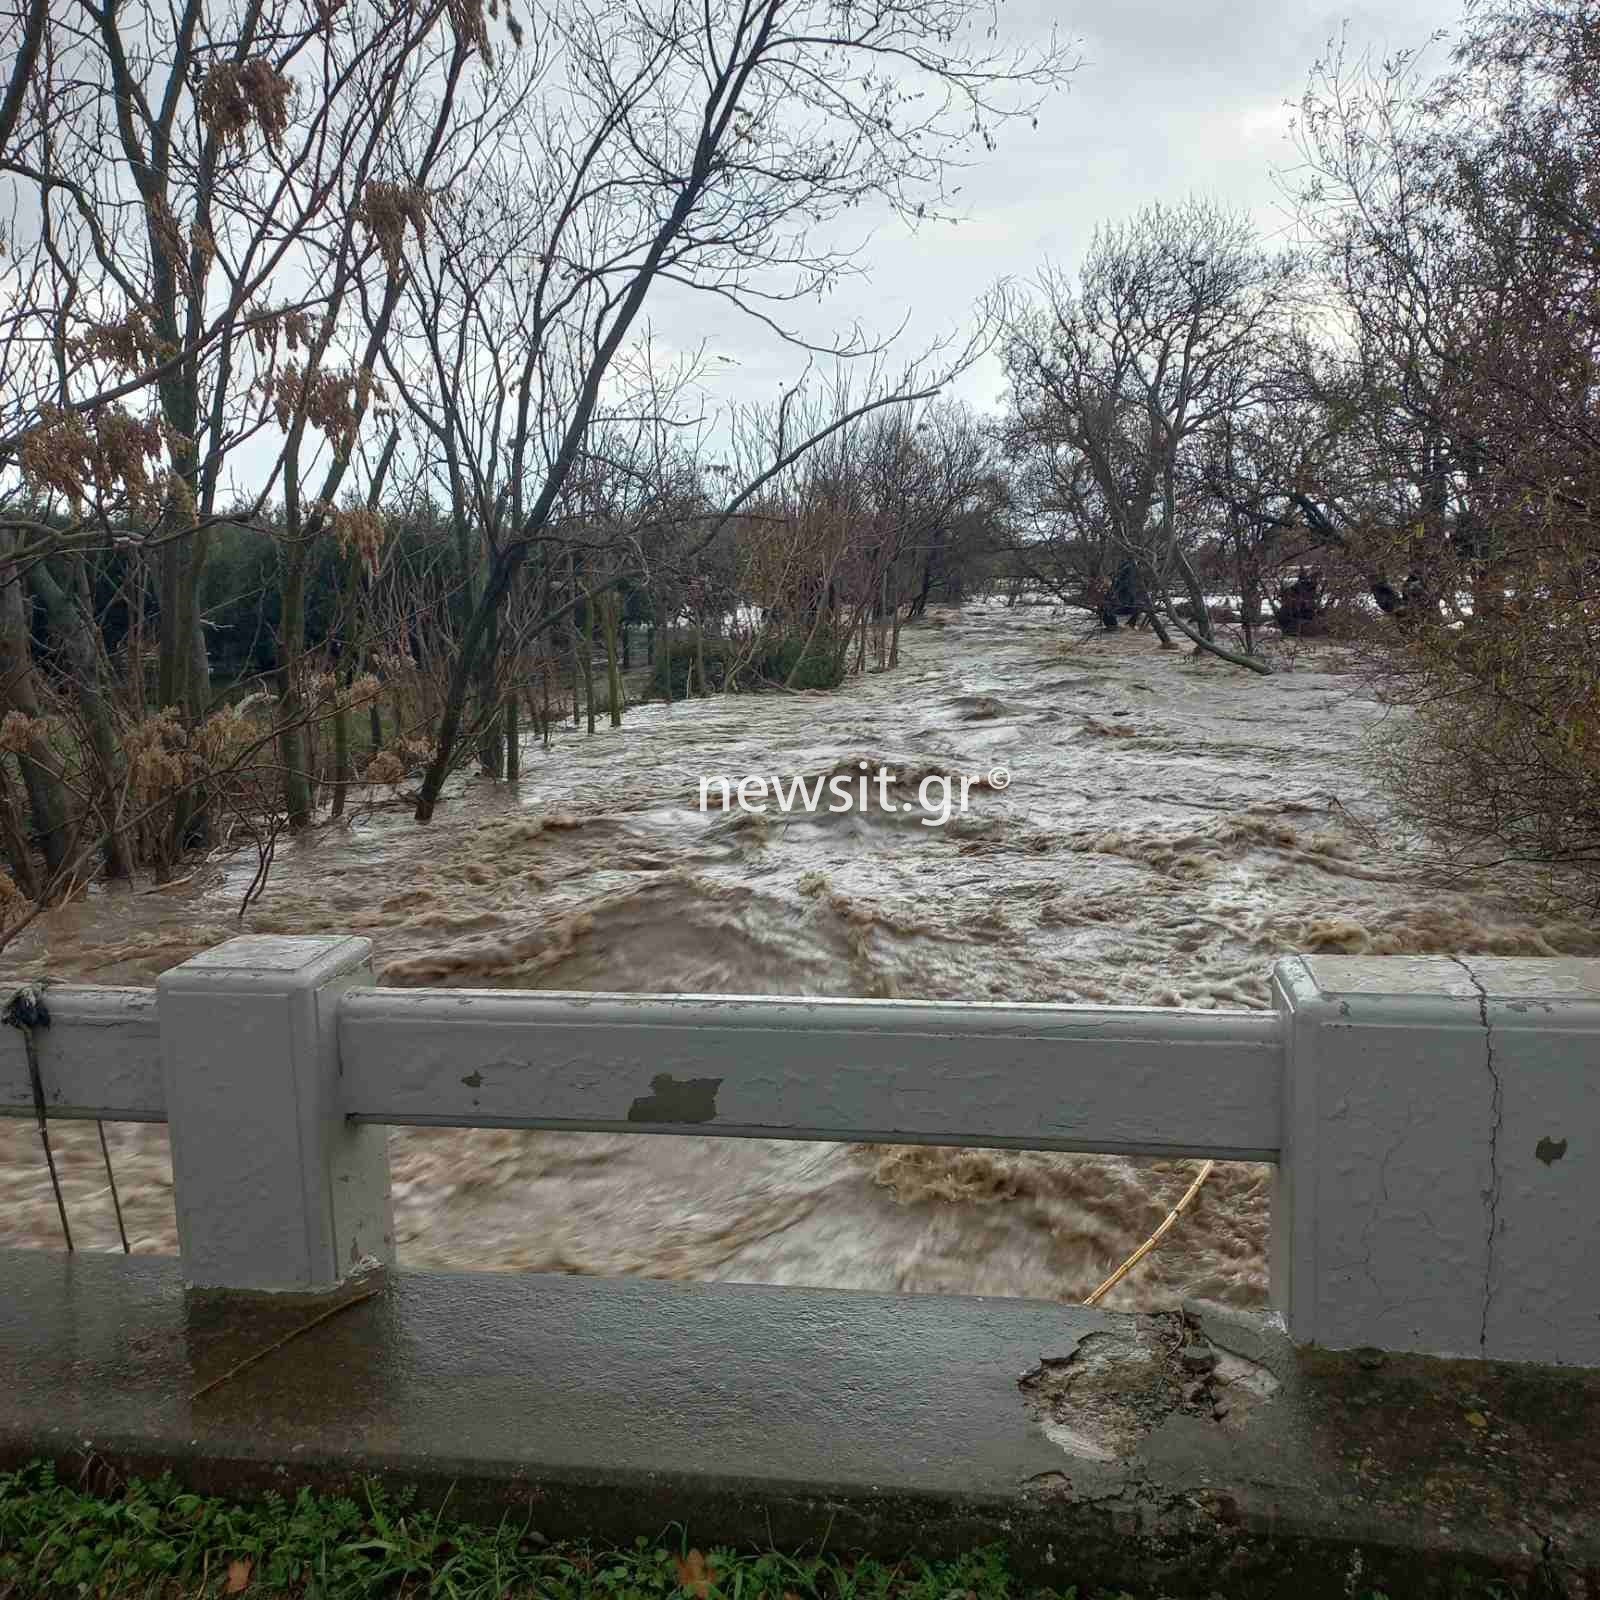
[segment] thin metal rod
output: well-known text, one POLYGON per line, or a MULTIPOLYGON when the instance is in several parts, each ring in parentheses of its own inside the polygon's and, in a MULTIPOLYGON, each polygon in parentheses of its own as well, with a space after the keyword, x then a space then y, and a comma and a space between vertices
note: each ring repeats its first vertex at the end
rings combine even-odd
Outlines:
POLYGON ((72 1237, 61 1186, 48 1131, 48 1119, 45 1112, 35 1046, 30 1031, 25 1031, 25 1044, 33 1086, 37 1117, 37 1123, 67 1251, 71 1253, 75 1249, 72 1237))
POLYGON ((42 1144, 67 1251, 74 1252, 74 1246, 60 1182, 49 1137, 47 1109, 34 1034, 34 1028, 49 1025, 49 1014, 43 1000, 42 985, 27 985, 15 994, 0 1015, 0 1019, 18 1029, 22 1034, 38 1131, 42 1144))
POLYGON ((102 1121, 97 1120, 97 1130, 117 1222, 119 1237, 125 1254, 131 1254, 116 1182, 102 1121))

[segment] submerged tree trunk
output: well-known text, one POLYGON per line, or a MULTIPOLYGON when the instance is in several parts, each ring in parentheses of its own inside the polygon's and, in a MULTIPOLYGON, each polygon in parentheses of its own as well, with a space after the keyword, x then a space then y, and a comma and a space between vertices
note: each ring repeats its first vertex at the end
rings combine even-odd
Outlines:
POLYGON ((514 683, 504 697, 501 714, 504 748, 505 779, 510 782, 517 782, 520 776, 520 737, 518 691, 514 683))
POLYGON ((42 892, 31 849, 22 825, 23 806, 13 790, 4 755, 0 753, 0 850, 12 881, 24 896, 31 900, 37 900, 42 892))
POLYGON ((1255 634, 1260 622, 1260 585, 1251 575, 1241 575, 1241 596, 1240 619, 1246 653, 1254 655, 1255 634))
POLYGON ((73 695, 81 714, 85 736, 95 762, 94 801, 103 835, 106 872, 113 877, 127 876, 133 867, 119 817, 124 763, 107 688, 101 642, 88 606, 88 573, 81 553, 68 558, 73 568, 70 587, 59 582, 46 561, 34 562, 27 575, 31 588, 45 609, 50 629, 71 672, 73 695))
POLYGON ((580 725, 581 717, 580 695, 581 671, 579 634, 575 620, 568 624, 569 667, 571 678, 571 720, 575 729, 580 725))
POLYGON ((1175 562, 1194 613, 1195 627, 1200 639, 1210 642, 1213 637, 1213 630, 1203 586, 1187 556, 1180 550, 1175 550, 1175 562))
POLYGON ((0 550, 6 559, 0 562, 0 695, 0 708, 28 717, 33 726, 16 739, 15 755, 28 800, 33 829, 51 879, 66 867, 70 848, 69 829, 70 805, 64 774, 44 730, 41 701, 32 655, 28 613, 23 578, 11 558, 15 535, 0 534, 0 550))
POLYGON ((583 661, 583 671, 587 732, 592 735, 596 726, 593 664, 595 641, 595 617, 596 599, 591 595, 585 607, 585 619, 583 661))
MULTIPOLYGON (((160 624, 158 654, 158 709, 178 708, 190 730, 196 728, 210 707, 209 665, 200 614, 200 591, 208 545, 207 537, 196 531, 169 543, 162 553, 160 571, 160 624)), ((190 785, 180 789, 174 800, 171 851, 176 854, 206 839, 210 831, 204 788, 190 785)))
POLYGON ((125 710, 136 720, 142 720, 147 710, 148 685, 146 679, 145 635, 148 570, 144 554, 136 550, 129 557, 125 591, 128 603, 129 627, 125 642, 125 677, 123 688, 126 699, 125 710))
POLYGON ((160 620, 158 641, 157 710, 179 705, 182 697, 183 674, 180 670, 179 596, 187 554, 186 540, 173 539, 161 548, 158 559, 158 603, 160 620))
POLYGON ((614 728, 621 728, 623 719, 623 691, 618 659, 617 622, 617 606, 615 593, 608 592, 602 599, 602 623, 606 653, 610 724, 614 728))
POLYGON ((477 700, 484 723, 478 749, 480 767, 486 775, 498 781, 505 777, 505 749, 503 719, 504 703, 497 686, 500 634, 498 614, 490 620, 488 637, 481 657, 477 687, 477 700))
POLYGON ((307 762, 308 747, 303 724, 306 710, 301 687, 301 655, 304 645, 308 541, 303 537, 287 539, 283 564, 281 610, 276 677, 280 730, 278 740, 283 805, 291 828, 303 828, 311 821, 312 801, 307 762))
POLYGON ((333 731, 334 745, 334 772, 332 798, 330 810, 333 817, 341 817, 345 807, 348 787, 351 779, 351 710, 342 693, 334 715, 333 731))
POLYGON ((1217 644, 1213 638, 1204 637, 1181 618, 1168 602, 1168 615, 1176 627, 1195 644, 1197 653, 1208 653, 1232 664, 1248 669, 1260 675, 1273 675, 1274 670, 1270 664, 1256 656, 1242 654, 1217 644))
MULTIPOLYGON (((335 817, 342 816, 347 800, 348 789, 354 778, 352 747, 353 709, 349 696, 367 648, 367 608, 364 603, 363 564, 360 550, 353 543, 347 552, 342 581, 337 636, 339 651, 335 670, 337 696, 334 723, 334 782, 330 813, 335 817)), ((373 754, 381 741, 381 726, 375 696, 369 704, 370 727, 374 730, 373 754)))

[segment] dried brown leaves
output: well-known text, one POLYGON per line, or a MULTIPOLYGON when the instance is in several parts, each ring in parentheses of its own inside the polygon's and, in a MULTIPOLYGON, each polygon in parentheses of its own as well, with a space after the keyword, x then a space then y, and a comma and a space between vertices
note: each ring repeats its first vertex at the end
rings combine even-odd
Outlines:
POLYGON ((331 369, 307 371, 295 360, 257 381, 280 428, 287 431, 299 417, 325 434, 340 458, 349 456, 363 415, 371 402, 385 400, 384 387, 368 369, 331 369))
POLYGON ((381 516, 364 506, 352 509, 332 510, 327 514, 329 527, 341 551, 347 553, 354 551, 370 575, 378 576, 380 556, 386 539, 387 530, 381 516))
POLYGON ((252 128, 260 128, 269 146, 277 149, 288 126, 290 105, 295 87, 292 80, 277 70, 264 56, 241 62, 215 62, 204 75, 198 95, 201 120, 223 140, 246 144, 252 128))
POLYGON ((47 405, 41 408, 41 423, 25 436, 18 455, 23 480, 36 491, 63 496, 77 511, 91 495, 101 504, 118 501, 133 515, 156 520, 171 484, 167 473, 152 473, 150 464, 161 456, 167 441, 161 422, 154 417, 139 420, 114 405, 89 414, 47 405))
POLYGON ((391 273, 397 276, 403 271, 406 230, 409 225, 419 244, 424 240, 432 205, 432 196, 419 187, 372 180, 365 187, 354 216, 372 235, 391 273))
POLYGON ((134 310, 119 320, 90 326, 87 332, 68 340, 70 353, 81 359, 102 363, 125 375, 133 375, 157 366, 176 354, 174 347, 157 335, 142 311, 134 310))
POLYGON ((20 711, 13 710, 7 712, 0 720, 0 753, 25 753, 46 735, 47 725, 43 719, 33 718, 20 711))

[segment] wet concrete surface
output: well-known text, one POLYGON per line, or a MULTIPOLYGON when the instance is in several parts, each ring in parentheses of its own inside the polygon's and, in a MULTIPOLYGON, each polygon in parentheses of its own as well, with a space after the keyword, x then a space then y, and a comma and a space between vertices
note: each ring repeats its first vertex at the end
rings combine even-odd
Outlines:
POLYGON ((96 1482, 169 1468, 197 1490, 244 1494, 309 1485, 336 1490, 379 1472, 476 1516, 516 1508, 548 1537, 651 1538, 681 1522, 698 1543, 930 1553, 1001 1541, 1023 1574, 1055 1585, 1112 1583, 1172 1595, 1447 1594, 1461 1572, 1499 1578, 1513 1593, 1600 1596, 1600 1373, 1292 1351, 1267 1318, 1206 1305, 1140 1318, 1047 1303, 541 1275, 393 1274, 341 1310, 332 1301, 186 1295, 174 1260, 0 1252, 0 1464, 44 1456, 96 1482))

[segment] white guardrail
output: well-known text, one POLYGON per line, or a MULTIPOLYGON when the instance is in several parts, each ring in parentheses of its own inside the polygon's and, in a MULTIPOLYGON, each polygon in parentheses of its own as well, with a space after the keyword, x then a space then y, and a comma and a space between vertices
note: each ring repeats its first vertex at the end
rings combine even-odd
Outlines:
MULTIPOLYGON (((365 938, 252 936, 233 939, 161 975, 155 990, 49 985, 49 1026, 32 1030, 41 1088, 49 1117, 168 1122, 184 1278, 196 1287, 315 1292, 332 1288, 364 1262, 394 1257, 385 1125, 478 1126, 1002 1147, 1273 1162, 1272 1298, 1300 1343, 1600 1366, 1600 961, 1294 957, 1277 964, 1272 1012, 788 998, 699 997, 376 988, 365 938)), ((0 1036, 0 1115, 33 1117, 35 1095, 22 1036, 0 1036)))

